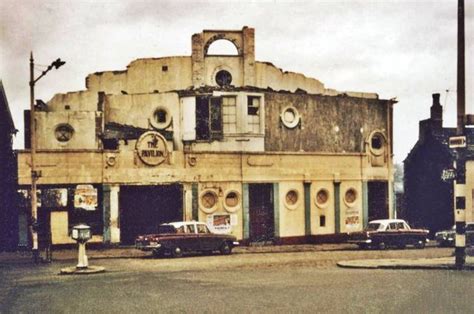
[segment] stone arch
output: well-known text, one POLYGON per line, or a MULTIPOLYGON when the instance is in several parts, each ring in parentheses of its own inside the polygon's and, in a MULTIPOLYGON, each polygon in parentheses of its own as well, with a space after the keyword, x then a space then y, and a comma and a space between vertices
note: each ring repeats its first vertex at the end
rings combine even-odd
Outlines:
POLYGON ((241 34, 229 33, 222 33, 218 32, 220 33, 210 34, 206 34, 204 35, 208 35, 205 41, 204 48, 203 46, 204 54, 206 57, 208 54, 209 47, 215 42, 221 40, 226 40, 230 42, 236 47, 239 56, 243 54, 243 46, 241 34))

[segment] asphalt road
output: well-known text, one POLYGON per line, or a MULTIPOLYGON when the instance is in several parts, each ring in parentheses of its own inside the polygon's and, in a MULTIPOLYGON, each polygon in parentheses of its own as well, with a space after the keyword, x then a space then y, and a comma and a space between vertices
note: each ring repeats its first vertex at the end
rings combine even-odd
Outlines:
POLYGON ((355 252, 335 251, 308 251, 304 252, 239 254, 228 256, 191 256, 179 259, 128 258, 91 260, 91 264, 107 267, 107 273, 84 276, 57 276, 61 267, 74 265, 74 261, 64 261, 35 267, 29 263, 5 263, 0 266, 0 313, 119 313, 123 312, 186 313, 220 313, 253 312, 272 313, 279 312, 346 313, 467 313, 474 312, 474 272, 439 270, 371 270, 338 268, 335 264, 338 260, 353 255, 358 257, 419 255, 443 255, 451 251, 434 248, 423 250, 400 250, 355 252))

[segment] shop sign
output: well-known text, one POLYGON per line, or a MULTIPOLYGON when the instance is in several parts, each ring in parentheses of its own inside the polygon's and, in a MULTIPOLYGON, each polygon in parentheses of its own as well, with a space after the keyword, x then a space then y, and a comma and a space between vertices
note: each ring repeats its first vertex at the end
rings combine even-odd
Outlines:
POLYGON ((87 210, 96 210, 98 203, 98 195, 97 190, 91 185, 77 185, 75 190, 74 197, 74 208, 81 208, 87 210))
POLYGON ((215 214, 213 215, 208 215, 207 218, 207 224, 213 233, 223 234, 227 234, 231 232, 232 231, 232 227, 237 225, 237 215, 235 214, 215 214))
POLYGON ((441 176, 441 178, 444 182, 448 182, 456 179, 456 169, 452 169, 452 168, 450 169, 443 169, 441 176))
POLYGON ((166 141, 164 137, 159 133, 155 131, 149 131, 142 134, 138 140, 136 145, 136 149, 138 156, 142 162, 148 165, 152 166, 156 166, 162 163, 167 159, 168 155, 168 151, 166 141))

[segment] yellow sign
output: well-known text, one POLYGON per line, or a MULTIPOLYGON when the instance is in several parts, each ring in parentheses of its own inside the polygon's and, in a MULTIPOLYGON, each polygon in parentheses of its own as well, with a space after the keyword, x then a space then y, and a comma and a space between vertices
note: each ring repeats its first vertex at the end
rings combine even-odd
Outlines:
POLYGON ((138 140, 136 145, 136 149, 138 156, 142 162, 148 165, 152 166, 156 166, 164 162, 168 157, 168 151, 166 141, 164 137, 159 133, 155 131, 149 131, 142 134, 138 140))

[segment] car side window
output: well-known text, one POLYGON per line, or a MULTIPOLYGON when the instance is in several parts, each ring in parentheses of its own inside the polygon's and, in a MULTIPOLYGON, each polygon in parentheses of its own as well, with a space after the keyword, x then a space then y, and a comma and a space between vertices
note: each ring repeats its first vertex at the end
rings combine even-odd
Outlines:
POLYGON ((386 229, 389 230, 395 230, 399 229, 397 227, 397 223, 390 223, 388 228, 386 229))
POLYGON ((405 228, 404 223, 402 222, 398 222, 397 225, 397 229, 400 230, 404 230, 405 228))
POLYGON ((181 227, 176 228, 176 233, 185 233, 185 231, 184 226, 179 226, 181 227))
POLYGON ((194 225, 187 225, 186 228, 187 226, 187 232, 189 233, 193 233, 191 234, 195 233, 195 229, 194 225))
POLYGON ((199 224, 197 225, 198 233, 202 234, 207 233, 208 233, 208 230, 206 226, 202 224, 199 224))

